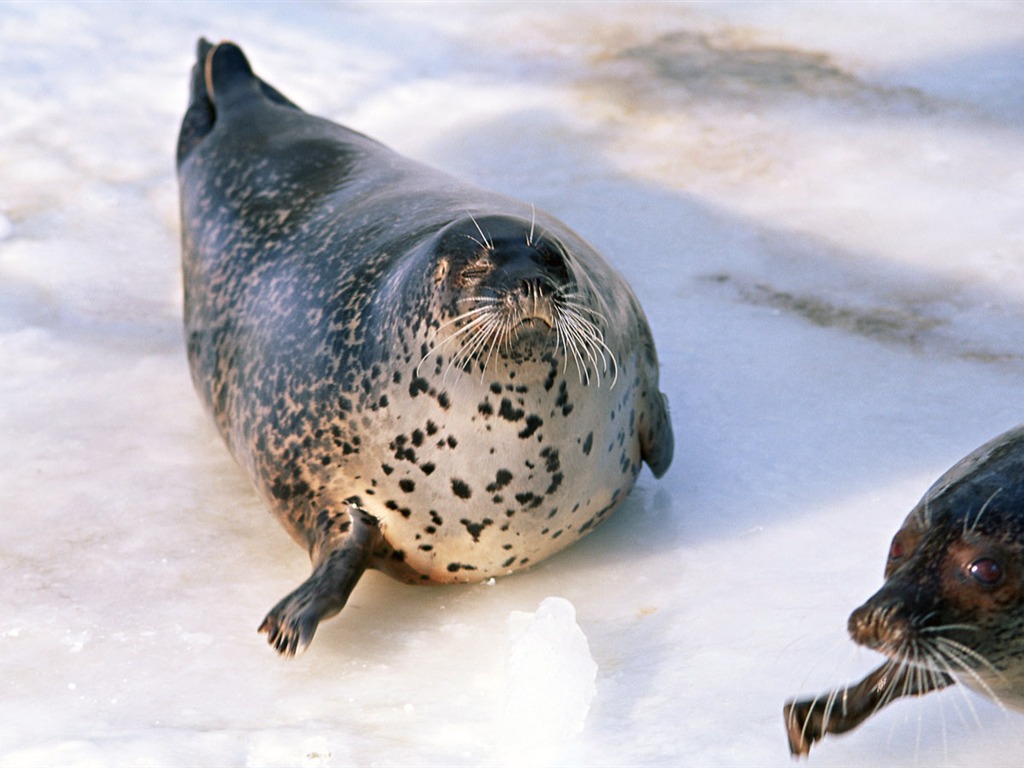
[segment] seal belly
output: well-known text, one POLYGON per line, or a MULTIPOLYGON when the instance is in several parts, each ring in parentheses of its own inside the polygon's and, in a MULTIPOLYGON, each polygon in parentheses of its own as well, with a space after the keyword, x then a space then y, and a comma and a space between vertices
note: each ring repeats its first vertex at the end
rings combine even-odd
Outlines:
POLYGON ((626 496, 642 466, 635 430, 635 401, 627 387, 588 392, 577 382, 564 379, 548 385, 563 392, 550 398, 533 397, 531 389, 544 390, 548 375, 531 377, 529 368, 519 367, 513 379, 478 381, 465 376, 439 392, 424 380, 425 391, 419 393, 415 382, 372 419, 368 430, 382 437, 374 446, 377 465, 365 468, 377 480, 371 496, 363 496, 364 506, 381 519, 383 536, 404 554, 404 563, 433 582, 475 581, 513 572, 546 558, 595 528, 626 496), (442 403, 470 401, 470 413, 453 412, 442 403))

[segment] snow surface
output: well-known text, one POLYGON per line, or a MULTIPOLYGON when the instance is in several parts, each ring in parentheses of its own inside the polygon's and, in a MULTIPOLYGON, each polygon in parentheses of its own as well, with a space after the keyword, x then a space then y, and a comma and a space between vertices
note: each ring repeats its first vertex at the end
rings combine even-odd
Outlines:
MULTIPOLYGON (((416 4, 0 3, 0 578, 0 765, 550 765, 789 766, 781 712, 784 699, 857 679, 881 660, 846 639, 846 616, 878 587, 890 535, 934 478, 974 447, 1024 419, 1024 13, 1020 3, 416 4), (633 283, 654 329, 677 435, 676 462, 660 482, 645 473, 624 508, 586 540, 528 572, 480 586, 413 588, 368 573, 341 616, 324 624, 306 655, 279 660, 255 631, 266 610, 307 575, 307 559, 265 511, 208 422, 189 383, 182 338, 174 146, 197 36, 242 42, 259 72, 308 110, 348 124, 411 156, 550 210, 594 242, 633 283), (560 715, 561 729, 531 717, 531 701, 560 715)), ((811 766, 1020 765, 1024 718, 959 689, 895 704, 849 735, 829 738, 811 753, 811 766)))

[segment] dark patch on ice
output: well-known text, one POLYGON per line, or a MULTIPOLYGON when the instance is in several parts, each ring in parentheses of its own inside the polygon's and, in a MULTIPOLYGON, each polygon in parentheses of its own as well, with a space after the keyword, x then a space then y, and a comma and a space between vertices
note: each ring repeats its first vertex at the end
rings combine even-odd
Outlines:
POLYGON ((668 32, 648 42, 625 48, 612 55, 615 61, 641 63, 658 79, 650 81, 667 97, 666 88, 674 95, 716 101, 778 103, 780 98, 795 98, 868 105, 880 103, 917 113, 929 113, 935 111, 927 95, 915 88, 887 86, 868 82, 842 67, 827 53, 759 42, 749 33, 736 29, 725 29, 712 34, 685 30, 668 32))
POLYGON ((916 306, 857 306, 851 303, 840 303, 821 296, 810 295, 776 288, 763 282, 748 281, 741 277, 720 273, 701 277, 702 281, 731 288, 739 300, 750 305, 768 307, 800 318, 820 327, 836 329, 882 342, 919 349, 943 352, 965 360, 984 362, 1004 362, 1022 359, 1020 355, 974 347, 967 340, 956 340, 948 330, 949 321, 926 313, 916 306))

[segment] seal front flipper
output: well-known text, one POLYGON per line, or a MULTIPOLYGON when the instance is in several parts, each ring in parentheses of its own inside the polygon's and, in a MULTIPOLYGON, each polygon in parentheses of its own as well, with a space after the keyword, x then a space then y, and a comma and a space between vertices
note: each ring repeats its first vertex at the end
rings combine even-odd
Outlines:
POLYGON ((355 507, 349 506, 337 515, 321 512, 311 553, 314 563, 313 572, 307 580, 275 606, 264 619, 258 631, 267 634, 269 643, 283 656, 292 656, 305 650, 313 638, 319 622, 340 612, 359 579, 365 571, 373 550, 380 537, 380 531, 375 521, 355 507))
POLYGON ((667 397, 655 389, 645 415, 645 423, 641 425, 640 435, 641 443, 641 456, 648 465, 656 478, 660 478, 670 466, 674 451, 674 440, 667 397))
POLYGON ((947 673, 887 662, 856 684, 810 699, 788 701, 784 707, 784 716, 791 755, 795 757, 808 756, 811 746, 828 734, 841 734, 854 729, 872 715, 897 698, 922 695, 955 684, 955 680, 947 673))

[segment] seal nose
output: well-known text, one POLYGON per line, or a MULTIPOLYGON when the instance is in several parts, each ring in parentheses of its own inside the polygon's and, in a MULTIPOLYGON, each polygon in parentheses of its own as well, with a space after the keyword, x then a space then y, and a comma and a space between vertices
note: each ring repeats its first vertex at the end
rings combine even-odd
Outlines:
POLYGON ((886 646, 897 646, 905 636, 908 626, 905 617, 904 605, 900 602, 880 602, 873 598, 853 611, 848 620, 848 631, 855 642, 866 647, 876 649, 886 646))
POLYGON ((551 287, 565 284, 569 278, 569 272, 565 259, 555 248, 542 246, 537 247, 523 244, 499 244, 490 256, 496 267, 496 274, 509 290, 516 290, 524 294, 535 293, 539 287, 546 292, 551 287))

